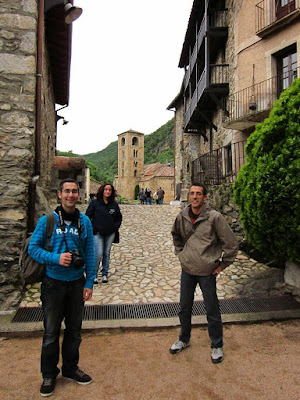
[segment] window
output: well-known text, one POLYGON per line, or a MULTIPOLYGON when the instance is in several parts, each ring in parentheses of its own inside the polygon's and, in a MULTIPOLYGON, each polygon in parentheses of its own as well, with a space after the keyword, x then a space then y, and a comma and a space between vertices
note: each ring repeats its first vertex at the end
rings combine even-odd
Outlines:
POLYGON ((137 175, 137 170, 134 170, 134 177, 138 176, 137 175))
POLYGON ((124 146, 125 144, 125 138, 122 138, 121 141, 121 146, 124 146))
POLYGON ((132 141, 132 145, 137 146, 138 144, 138 138, 137 137, 133 137, 132 141))
POLYGON ((277 57, 277 66, 278 74, 277 72, 278 80, 278 98, 280 93, 292 84, 292 83, 297 77, 297 55, 296 44, 282 51, 277 57))
POLYGON ((276 0, 276 18, 277 20, 282 18, 295 10, 295 0, 276 0))

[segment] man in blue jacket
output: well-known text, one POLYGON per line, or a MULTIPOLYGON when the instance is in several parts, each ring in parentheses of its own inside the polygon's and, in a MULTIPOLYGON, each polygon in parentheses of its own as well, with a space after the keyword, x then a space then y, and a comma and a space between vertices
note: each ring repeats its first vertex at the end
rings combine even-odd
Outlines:
POLYGON ((79 348, 81 341, 81 330, 84 302, 91 299, 93 291, 93 283, 96 276, 92 225, 88 217, 78 211, 76 204, 80 197, 78 182, 72 179, 66 179, 59 184, 58 195, 62 204, 53 212, 55 220, 54 229, 51 239, 51 252, 45 250, 47 245, 47 216, 41 217, 31 238, 28 251, 30 256, 40 263, 46 265, 46 273, 41 286, 41 297, 44 316, 44 332, 41 356, 41 369, 43 381, 40 391, 42 397, 50 396, 54 390, 56 378, 60 371, 57 366, 59 359, 59 339, 61 324, 65 318, 65 327, 62 348, 62 377, 73 380, 82 385, 86 385, 92 382, 91 377, 85 373, 78 367, 79 355, 79 348))

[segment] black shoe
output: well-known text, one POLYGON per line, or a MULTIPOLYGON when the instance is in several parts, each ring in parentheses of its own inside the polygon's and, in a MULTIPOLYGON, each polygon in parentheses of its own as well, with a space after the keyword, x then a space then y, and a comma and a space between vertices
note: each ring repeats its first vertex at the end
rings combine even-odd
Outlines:
POLYGON ((41 386, 40 391, 41 396, 46 397, 47 397, 51 396, 54 390, 55 384, 55 382, 56 378, 44 378, 41 386))
POLYGON ((92 382, 92 378, 88 375, 84 373, 81 369, 78 368, 73 374, 68 376, 64 375, 63 376, 64 378, 76 381, 79 384, 83 385, 87 385, 91 383, 92 382))

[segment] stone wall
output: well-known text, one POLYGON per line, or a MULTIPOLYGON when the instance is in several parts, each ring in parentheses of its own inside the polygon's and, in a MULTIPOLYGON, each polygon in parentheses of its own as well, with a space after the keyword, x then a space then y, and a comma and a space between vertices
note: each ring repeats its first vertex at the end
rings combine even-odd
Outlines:
POLYGON ((228 183, 223 184, 215 186, 210 186, 208 189, 208 197, 209 203, 211 207, 217 210, 224 216, 234 232, 238 238, 241 243, 245 238, 245 234, 242 227, 240 220, 238 207, 233 203, 233 197, 232 184, 228 183))
MULTIPOLYGON (((15 307, 20 300, 22 289, 18 264, 19 252, 27 231, 29 195, 29 183, 34 173, 36 121, 36 85, 37 23, 38 13, 36 0, 8 0, 0 2, 0 63, 1 67, 0 86, 0 141, 1 145, 0 156, 0 288, 0 310, 6 310, 15 307)), ((41 142, 42 146, 40 178, 38 182, 38 195, 37 216, 41 215, 47 208, 50 177, 53 157, 55 150, 55 135, 56 127, 53 96, 46 49, 44 50, 43 61, 42 132, 41 142)))
POLYGON ((1 288, 0 303, 0 309, 9 309, 17 305, 20 298, 21 289, 19 277, 18 264, 19 250, 27 228, 28 184, 33 170, 34 157, 33 157, 35 126, 36 48, 37 11, 36 1, 17 1, 8 0, 0 4, 0 63, 1 67, 0 86, 0 139, 1 143, 0 164, 0 284, 1 288))

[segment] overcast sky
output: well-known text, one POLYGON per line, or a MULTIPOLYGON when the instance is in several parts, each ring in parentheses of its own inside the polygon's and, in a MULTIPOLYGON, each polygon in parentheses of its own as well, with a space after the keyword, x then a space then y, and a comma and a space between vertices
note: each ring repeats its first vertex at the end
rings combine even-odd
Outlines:
POLYGON ((173 117, 175 113, 165 110, 178 93, 184 76, 184 71, 178 65, 193 0, 77 0, 73 3, 83 8, 83 15, 73 23, 70 100, 69 106, 57 113, 70 122, 66 125, 62 125, 62 120, 58 121, 57 150, 66 151, 71 150, 79 155, 100 151, 117 139, 117 135, 129 129, 133 129, 146 134, 153 132, 173 117))

